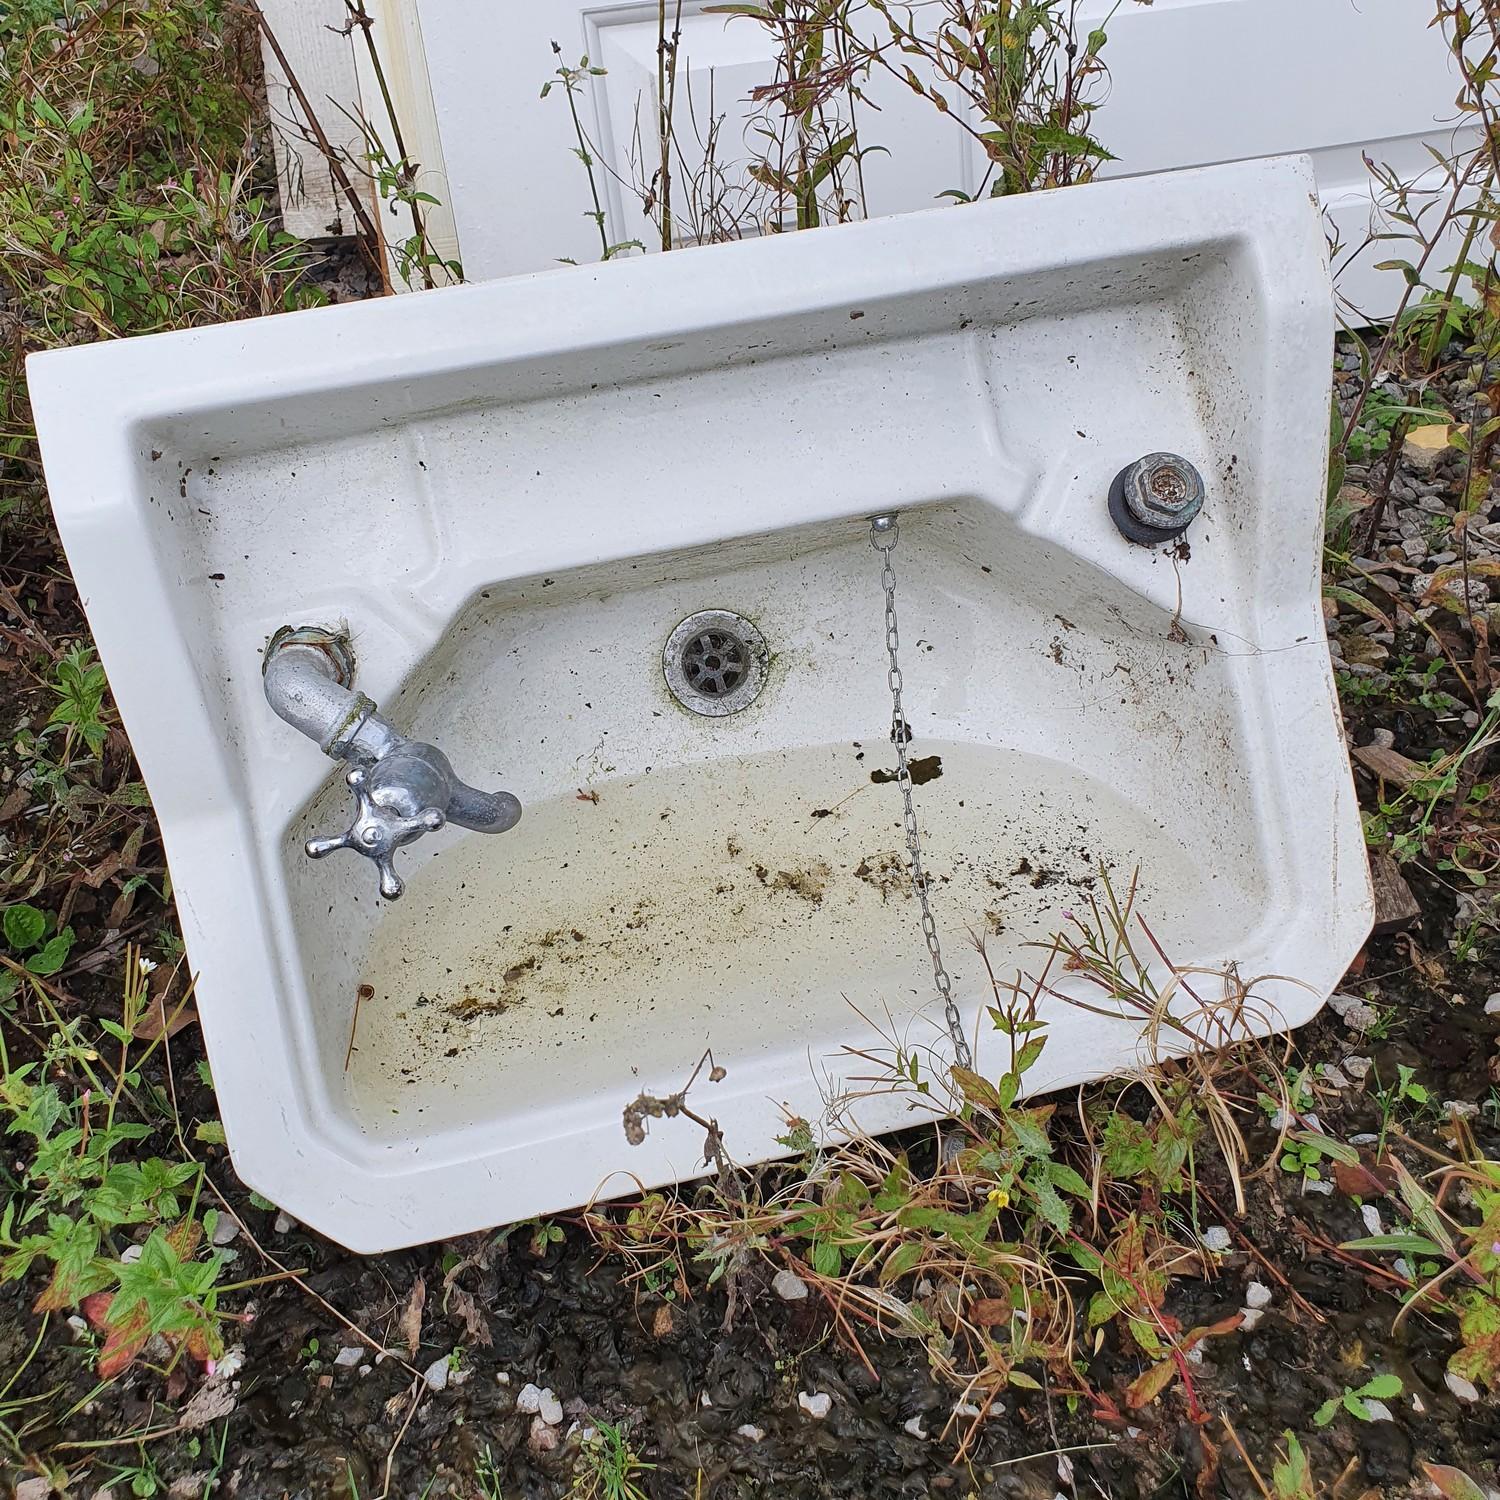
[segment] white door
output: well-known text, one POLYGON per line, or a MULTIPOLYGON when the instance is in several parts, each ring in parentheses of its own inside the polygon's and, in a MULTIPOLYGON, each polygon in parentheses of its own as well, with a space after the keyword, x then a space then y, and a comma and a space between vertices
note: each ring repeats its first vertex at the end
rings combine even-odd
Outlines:
MULTIPOLYGON (((1363 152, 1413 178, 1432 164, 1425 145, 1453 149, 1456 77, 1427 0, 1155 0, 1149 7, 1123 0, 1108 29, 1109 94, 1091 129, 1116 158, 1105 175, 1126 175, 1284 152, 1312 153, 1325 205, 1348 253, 1366 237, 1373 203, 1363 152)), ((659 14, 657 0, 522 0, 476 7, 471 0, 420 0, 421 29, 465 273, 475 280, 599 257, 602 243, 562 86, 538 97, 557 64, 588 60, 607 72, 587 79, 576 99, 587 139, 597 154, 595 177, 609 242, 658 240, 635 191, 653 166, 659 14)), ((772 79, 774 46, 758 22, 706 12, 706 0, 683 0, 674 120, 680 196, 690 197, 691 156, 715 127, 724 201, 744 191, 743 162, 755 145, 753 88, 772 79)), ((928 207, 947 189, 974 192, 984 166, 962 127, 888 77, 871 80, 859 119, 865 205, 872 214, 928 207)), ((1398 273, 1373 271, 1376 260, 1406 258, 1403 249, 1386 242, 1361 256, 1340 278, 1345 297, 1372 317, 1389 313, 1402 289, 1398 273)), ((1083 15, 1096 19, 1110 10, 1108 0, 1085 0, 1083 15)), ((691 237, 689 214, 673 238, 691 237)))

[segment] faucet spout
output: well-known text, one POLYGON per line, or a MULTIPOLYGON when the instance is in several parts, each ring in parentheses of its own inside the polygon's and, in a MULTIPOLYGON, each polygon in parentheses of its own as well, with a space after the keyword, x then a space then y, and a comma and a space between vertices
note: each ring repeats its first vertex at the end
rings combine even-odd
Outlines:
POLYGON ((348 829, 337 835, 309 839, 304 847, 309 858, 321 858, 339 849, 350 849, 377 862, 382 896, 398 900, 405 886, 392 864, 395 850, 450 822, 477 832, 498 833, 514 827, 521 815, 521 804, 509 791, 484 792, 459 779, 446 755, 435 746, 406 738, 378 713, 376 703, 353 689, 354 659, 346 634, 314 626, 281 627, 272 637, 263 660, 263 685, 268 704, 279 717, 315 742, 326 755, 350 765, 346 778, 355 798, 355 815, 348 829))

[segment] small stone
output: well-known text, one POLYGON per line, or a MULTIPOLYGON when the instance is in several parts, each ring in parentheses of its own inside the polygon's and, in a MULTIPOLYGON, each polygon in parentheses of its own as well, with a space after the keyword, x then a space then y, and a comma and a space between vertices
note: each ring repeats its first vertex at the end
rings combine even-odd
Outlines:
POLYGON ((1242 1331, 1247 1332, 1252 1331, 1262 1320, 1264 1316, 1264 1310, 1257 1308, 1247 1308, 1242 1309, 1240 1327, 1242 1331))
POLYGON ((554 1451, 559 1446, 560 1436, 555 1427, 545 1422, 541 1416, 537 1415, 533 1417, 528 1436, 528 1445, 532 1452, 537 1454, 554 1451))
POLYGON ((903 1430, 909 1435, 920 1440, 925 1440, 928 1436, 920 1415, 909 1418, 903 1425, 903 1430))
POLYGON ((1343 1059, 1341 1066, 1344 1073, 1356 1082, 1362 1082, 1368 1075, 1373 1065, 1372 1058, 1354 1055, 1343 1059))
POLYGON ((284 1211, 279 1210, 273 1224, 273 1232, 279 1235, 286 1235, 297 1227, 297 1221, 284 1211))
POLYGON ((18 1481, 13 1489, 14 1500, 47 1500, 53 1489, 51 1481, 44 1477, 31 1477, 18 1481))
POLYGON ((1361 1216, 1368 1235, 1377 1236, 1383 1233, 1383 1227, 1378 1209, 1372 1204, 1366 1203, 1361 1206, 1361 1216))
POLYGON ((1500 1014, 1500 991, 1490 995, 1487 999, 1485 1006, 1485 1015, 1491 1015, 1500 1014))
POLYGON ((121 1262, 127 1264, 138 1262, 141 1258, 143 1251, 143 1246, 136 1244, 132 1244, 125 1247, 121 1254, 121 1262))
POLYGON ((1248 1284, 1245 1293, 1245 1306, 1250 1309, 1257 1310, 1266 1308, 1273 1300, 1273 1293, 1270 1287, 1258 1281, 1253 1281, 1248 1284))
POLYGON ((511 1380, 509 1373, 504 1371, 497 1371, 496 1376, 497 1385, 508 1386, 511 1380))
POLYGON ((1353 1031, 1363 1033, 1378 1023, 1378 1013, 1361 997, 1336 992, 1328 1001, 1329 1006, 1342 1021, 1353 1031))
POLYGON ((772 1280, 772 1290, 784 1301, 800 1301, 808 1296, 808 1285, 792 1271, 784 1268, 777 1271, 772 1280))
POLYGON ((1409 429, 1403 443, 1402 458, 1412 468, 1422 474, 1431 473, 1441 456, 1451 447, 1453 427, 1445 423, 1435 423, 1409 429))
POLYGON ((360 1364, 364 1358, 365 1352, 362 1347, 354 1346, 349 1346, 340 1349, 333 1359, 334 1367, 347 1368, 360 1364))
POLYGON ((743 1437, 752 1442, 761 1442, 765 1436, 765 1430, 753 1424, 747 1423, 740 1426, 736 1429, 737 1435, 743 1437))
POLYGON ((1393 1416, 1389 1408, 1380 1400, 1367 1397, 1363 1399, 1369 1415, 1369 1419, 1373 1421, 1384 1421, 1388 1422, 1393 1420, 1393 1416))
POLYGON ((712 1408, 713 1402, 708 1392, 705 1391, 700 1394, 700 1399, 699 1403, 701 1408, 712 1408))
POLYGON ((1353 1146, 1372 1146, 1378 1144, 1380 1138, 1377 1133, 1367 1132, 1360 1132, 1349 1136, 1349 1144, 1353 1146))
POLYGON ((435 1393, 444 1390, 448 1384, 450 1369, 448 1357, 445 1355, 432 1362, 424 1372, 423 1379, 429 1390, 435 1393))
POLYGON ((90 1330, 87 1320, 76 1314, 70 1314, 66 1320, 67 1325, 76 1337, 82 1338, 89 1336, 90 1330))
POLYGON ((1444 1376, 1444 1382, 1451 1393, 1459 1400, 1466 1403, 1478 1403, 1479 1393, 1475 1385, 1465 1378, 1449 1370, 1444 1376))
POLYGON ((516 1409, 524 1414, 535 1414, 540 1411, 541 1397, 541 1389, 532 1383, 526 1383, 516 1397, 515 1403, 516 1409))
POLYGON ((831 1409, 833 1399, 826 1393, 819 1392, 815 1393, 798 1392, 798 1406, 814 1420, 824 1420, 831 1409))
POLYGON ((1474 1119, 1478 1117, 1480 1112, 1480 1106, 1475 1101, 1461 1100, 1444 1100, 1443 1105, 1444 1111, 1461 1119, 1474 1119))
POLYGON ((1322 1081, 1337 1089, 1344 1089, 1351 1086, 1351 1080, 1336 1064, 1322 1064, 1319 1071, 1322 1081))
POLYGON ((953 1406, 952 1411, 955 1416, 967 1418, 978 1418, 983 1414, 978 1406, 968 1402, 958 1402, 953 1406))
POLYGON ((543 1421, 552 1426, 557 1426, 562 1423, 564 1415, 562 1404, 550 1388, 542 1388, 539 1394, 538 1414, 543 1421))
POLYGON ((1323 1180, 1304 1179, 1303 1188, 1304 1193, 1322 1196, 1332 1196, 1334 1189, 1334 1185, 1331 1181, 1323 1180))
POLYGON ((230 1215, 221 1213, 216 1220, 211 1236, 212 1244, 217 1247, 223 1247, 228 1245, 235 1239, 239 1232, 239 1225, 230 1215))
POLYGON ((1201 1241, 1204 1247, 1212 1253, 1219 1254, 1226 1253, 1232 1246, 1232 1237, 1229 1230, 1223 1226, 1215 1225, 1205 1229, 1201 1237, 1201 1241))

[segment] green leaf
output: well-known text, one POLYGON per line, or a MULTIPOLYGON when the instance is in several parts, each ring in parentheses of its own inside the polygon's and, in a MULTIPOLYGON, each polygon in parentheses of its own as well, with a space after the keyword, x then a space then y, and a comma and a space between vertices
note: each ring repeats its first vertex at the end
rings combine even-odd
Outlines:
POLYGON ((1341 1405, 1341 1398, 1335 1397, 1324 1402, 1316 1411, 1313 1418, 1314 1425, 1320 1428, 1328 1426, 1341 1405))
POLYGON ((1273 1465, 1272 1483, 1275 1500, 1317 1500, 1309 1462, 1299 1440, 1289 1429, 1283 1435, 1287 1448, 1287 1457, 1273 1465))
POLYGON ((1379 1400, 1387 1400, 1397 1397, 1402 1393, 1403 1385, 1401 1378, 1394 1374, 1389 1373, 1376 1376, 1359 1388, 1358 1395, 1379 1400))
POLYGON ((1388 1251, 1403 1254, 1434 1255, 1442 1253, 1440 1247, 1425 1237, 1409 1233, 1392 1233, 1361 1238, 1341 1243, 1340 1250, 1361 1250, 1388 1251))
POLYGON ((74 941, 74 930, 69 925, 56 933, 44 946, 25 961, 25 966, 30 972, 43 977, 57 973, 64 966, 74 941))
POLYGON ((911 1240, 901 1243, 882 1265, 878 1281, 883 1285, 887 1285, 914 1271, 923 1258, 925 1247, 920 1240, 911 1240))
POLYGON ((1374 1420, 1370 1410, 1358 1394, 1352 1391, 1346 1391, 1342 1399, 1343 1406, 1360 1421, 1368 1422, 1374 1420))
POLYGON ((7 907, 0 921, 7 943, 18 951, 25 951, 36 946, 41 942, 46 930, 47 919, 44 913, 34 906, 23 902, 7 907))
POLYGON ((838 1246, 824 1239, 813 1244, 810 1257, 812 1266, 820 1275, 831 1278, 839 1276, 842 1266, 842 1256, 838 1246))
POLYGON ((950 1075, 969 1103, 998 1112, 1004 1108, 1001 1097, 994 1086, 981 1076, 968 1069, 955 1065, 951 1068, 950 1075))

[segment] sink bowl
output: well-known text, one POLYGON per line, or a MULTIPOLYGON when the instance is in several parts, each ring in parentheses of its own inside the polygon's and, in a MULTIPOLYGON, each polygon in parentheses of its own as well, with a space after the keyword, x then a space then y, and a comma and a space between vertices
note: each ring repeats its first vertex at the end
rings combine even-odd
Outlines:
MULTIPOLYGON (((621 1110, 640 1093, 680 1089, 708 1047, 727 1076, 694 1092, 744 1162, 778 1154, 788 1114, 816 1122, 890 1036, 943 1057, 948 1047, 905 863, 872 513, 898 511, 902 669, 936 920, 980 1070, 998 1072, 977 935, 998 973, 1037 968, 1036 947, 1108 879, 1129 883, 1173 963, 1265 974, 1258 1025, 1300 1025, 1319 1007, 1370 929, 1371 897, 1318 602, 1332 311, 1312 175, 1286 159, 1135 180, 32 357, 31 389, 57 520, 162 826, 223 1119, 240 1176, 305 1222, 360 1252, 450 1236, 701 1173, 702 1132, 685 1121, 653 1121, 644 1145, 626 1144, 621 1110), (465 779, 521 797, 522 823, 499 837, 445 829, 401 852, 406 897, 381 901, 370 864, 349 854, 310 864, 301 844, 348 821, 336 766, 268 711, 258 657, 278 625, 343 622, 350 628, 360 687, 406 734, 441 745, 465 779), (668 685, 663 650, 699 611, 726 611, 758 634, 759 691, 733 713, 693 712, 668 685), (1209 499, 1183 546, 1149 549, 1123 539, 1104 502, 1123 465, 1160 448, 1184 454, 1204 475, 1209 499)), ((1033 1090, 1068 1085, 1137 1061, 1140 1026, 1055 1003, 1033 1090)), ((878 1093, 856 1111, 867 1130, 910 1121, 909 1100, 878 1093)))

